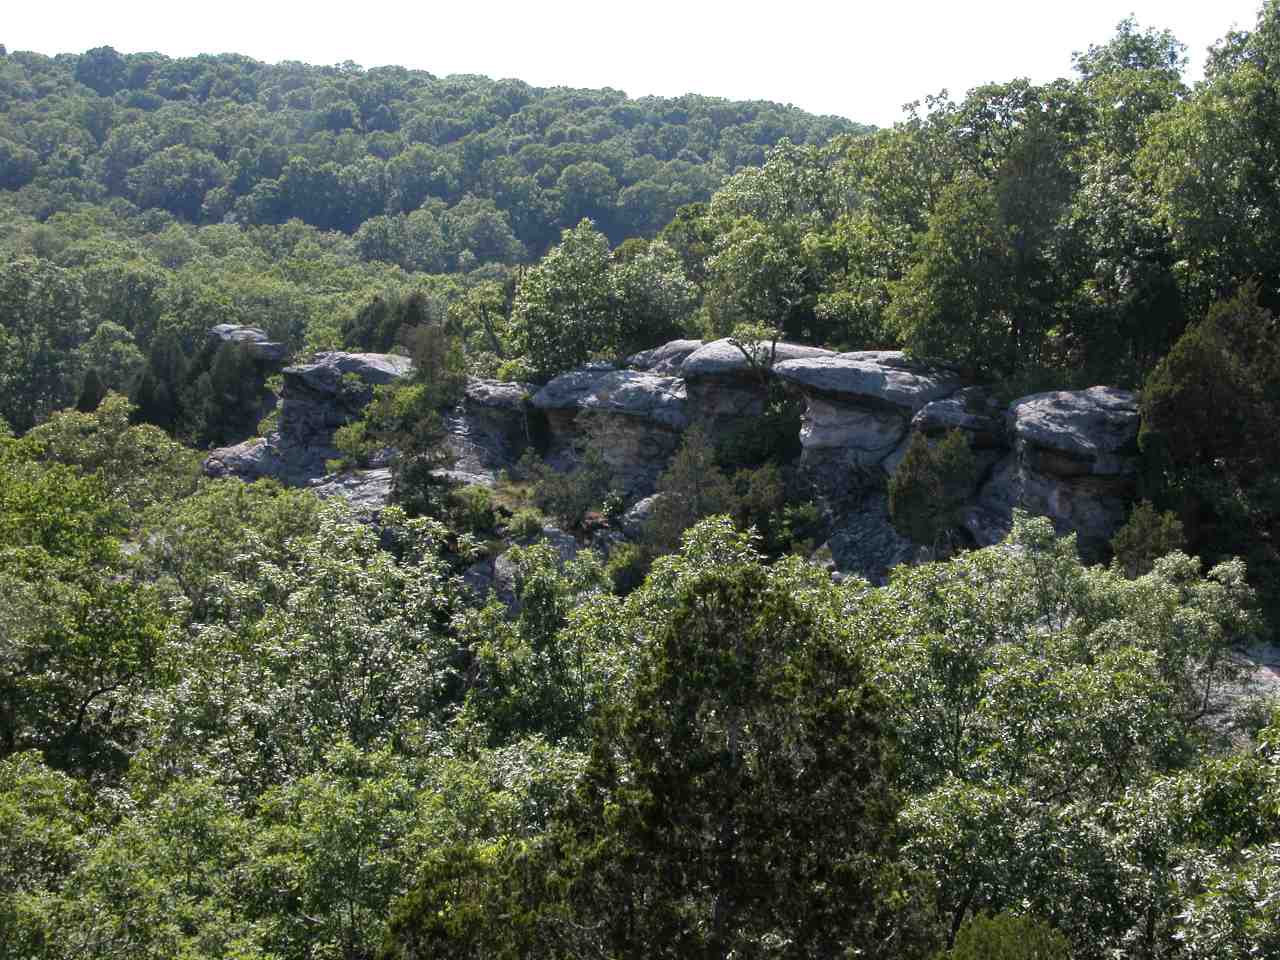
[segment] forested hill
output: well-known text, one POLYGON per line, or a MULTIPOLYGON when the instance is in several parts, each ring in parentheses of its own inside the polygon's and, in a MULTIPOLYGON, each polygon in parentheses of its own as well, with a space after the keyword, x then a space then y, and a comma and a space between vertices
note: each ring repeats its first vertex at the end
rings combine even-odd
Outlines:
POLYGON ((1280 613, 1280 0, 1264 0, 1254 30, 1228 32, 1192 86, 1177 39, 1128 21, 1047 85, 1015 79, 925 101, 891 129, 873 131, 771 105, 531 88, 515 81, 98 51, 52 58, 0 51, 0 960, 425 960, 429 958, 866 958, 870 960, 1239 960, 1280 957, 1280 702, 1248 685, 1280 613))
POLYGON ((365 70, 352 63, 321 67, 292 62, 271 65, 233 54, 174 59, 153 53, 123 55, 108 46, 77 55, 12 52, 0 60, 0 188, 23 191, 8 202, 42 219, 77 202, 104 203, 118 198, 195 223, 273 224, 296 218, 321 229, 355 233, 362 249, 416 270, 445 271, 490 261, 510 263, 541 255, 563 229, 588 216, 615 241, 654 234, 684 204, 707 199, 727 174, 744 165, 759 165, 767 149, 783 138, 812 145, 863 128, 839 117, 815 117, 793 107, 695 96, 631 99, 619 90, 539 89, 520 81, 468 76, 441 77, 393 66, 365 70))

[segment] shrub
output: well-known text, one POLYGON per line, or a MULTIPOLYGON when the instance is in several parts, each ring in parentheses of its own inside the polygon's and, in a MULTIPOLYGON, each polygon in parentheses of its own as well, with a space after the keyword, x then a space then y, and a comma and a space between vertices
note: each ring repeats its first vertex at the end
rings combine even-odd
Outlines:
POLYGON ((626 543, 616 546, 611 553, 605 566, 605 571, 617 594, 626 595, 642 584, 648 571, 651 559, 647 551, 637 544, 626 543))
POLYGON ((530 507, 518 509, 506 524, 506 532, 508 536, 517 539, 526 539, 534 537, 541 533, 545 524, 545 517, 537 510, 530 507))
POLYGON ((518 469, 533 482, 533 502, 540 509, 570 528, 579 526, 587 514, 593 512, 606 512, 621 504, 613 495, 612 472, 600 451, 597 437, 604 426, 602 422, 585 421, 584 425, 584 439, 574 454, 577 462, 571 470, 564 472, 558 471, 529 452, 521 459, 518 469))
POLYGON ((1069 944, 1063 935, 1046 924, 1033 918, 1004 913, 992 916, 976 915, 968 920, 957 934, 954 946, 939 960, 1071 960, 1069 944))
POLYGON ((1149 501, 1143 501, 1135 507, 1126 523, 1119 530, 1111 541, 1111 546, 1115 556, 1129 578, 1134 579, 1151 571, 1156 559, 1176 550, 1181 550, 1186 546, 1182 523, 1172 511, 1158 513, 1149 501))
POLYGON ((449 498, 450 504, 450 518, 457 527, 466 532, 482 535, 492 532, 497 522, 491 493, 486 487, 475 485, 468 485, 452 491, 449 498))
POLYGON ((780 389, 771 380, 770 387, 771 396, 762 415, 729 429, 716 439, 716 461, 723 468, 728 470, 770 463, 779 464, 794 461, 801 453, 800 434, 803 402, 779 394, 780 389))
POLYGON ((953 429, 937 442, 931 442, 921 433, 914 433, 904 457, 888 483, 889 512, 895 529, 916 543, 939 546, 949 540, 958 523, 957 509, 970 493, 976 477, 976 462, 963 433, 953 429))
POLYGON ((681 534, 700 520, 713 514, 734 512, 736 498, 732 483, 716 463, 716 451, 705 431, 695 426, 685 434, 683 441, 667 469, 658 479, 656 491, 666 495, 657 499, 646 526, 645 539, 652 547, 662 552, 675 549, 679 546, 681 534))

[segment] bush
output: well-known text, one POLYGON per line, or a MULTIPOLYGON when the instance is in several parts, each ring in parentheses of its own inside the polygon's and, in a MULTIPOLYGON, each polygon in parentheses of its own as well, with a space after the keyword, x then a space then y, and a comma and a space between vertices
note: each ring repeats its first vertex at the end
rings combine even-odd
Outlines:
POLYGON ((976 915, 968 920, 957 934, 954 946, 942 955, 938 960, 1072 960, 1069 945, 1064 936, 1046 924, 1033 918, 1004 913, 992 916, 976 915))
POLYGON ((518 471, 529 478, 533 485, 533 502, 540 509, 568 527, 578 527, 589 512, 605 513, 621 503, 613 495, 612 472, 600 451, 595 439, 599 431, 604 429, 603 423, 587 421, 584 425, 584 441, 574 453, 577 462, 571 471, 559 472, 530 451, 520 460, 518 471))
POLYGON ((1111 543, 1115 558, 1130 579, 1135 579, 1153 570, 1155 560, 1167 554, 1184 548, 1185 540, 1182 523, 1172 511, 1157 513, 1150 501, 1144 501, 1135 507, 1126 523, 1117 532, 1111 543))
POLYGON ((733 513, 737 499, 731 482, 716 462, 716 451, 705 431, 695 426, 685 434, 681 445, 667 469, 657 481, 657 493, 666 494, 655 501, 653 511, 646 525, 645 539, 655 549, 661 552, 677 549, 682 533, 703 518, 720 513, 733 513))
POLYGON ((527 359, 523 357, 518 357, 503 361, 496 366, 496 378, 505 382, 531 382, 535 377, 535 371, 527 359))
POLYGON ((537 510, 533 508, 521 508, 515 512, 506 525, 506 532, 509 537, 520 540, 531 538, 541 533, 546 523, 545 517, 537 510))
POLYGON ((613 586, 615 592, 620 595, 627 595, 642 584, 648 571, 651 559, 647 551, 637 544, 626 543, 616 546, 611 553, 605 566, 605 572, 613 586))
POLYGON ((487 488, 476 485, 467 485, 451 492, 449 499, 450 505, 449 514, 452 521, 460 530, 478 535, 486 535, 492 532, 496 523, 496 519, 492 494, 487 488))
POLYGON ((962 431, 952 430, 936 443, 931 442, 921 433, 914 433, 904 457, 888 483, 889 512, 894 526, 902 534, 916 543, 939 546, 950 540, 958 524, 957 510, 971 492, 977 470, 976 461, 962 431))
MULTIPOLYGON (((801 452, 800 439, 802 402, 785 396, 771 396, 763 414, 725 432, 716 441, 716 462, 726 470, 772 463, 777 464, 788 463, 796 459, 801 452)), ((771 393, 779 389, 771 383, 771 393)))

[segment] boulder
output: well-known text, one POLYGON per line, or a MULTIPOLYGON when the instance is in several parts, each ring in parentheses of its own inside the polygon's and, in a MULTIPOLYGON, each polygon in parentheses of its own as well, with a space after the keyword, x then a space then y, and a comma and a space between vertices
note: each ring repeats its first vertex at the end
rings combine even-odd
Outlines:
POLYGON ((681 433, 689 424, 684 383, 678 379, 645 372, 594 366, 562 374, 533 395, 532 405, 546 415, 550 439, 549 459, 554 463, 570 463, 573 458, 567 453, 586 440, 588 431, 622 488, 635 496, 648 492, 678 446, 681 433))
POLYGON ((914 561, 920 549, 895 529, 889 519, 887 498, 883 493, 875 492, 868 495, 853 508, 843 513, 825 546, 829 550, 834 569, 842 575, 856 575, 878 585, 885 583, 892 568, 900 564, 914 561))
POLYGON ((630 508, 625 511, 620 519, 621 528, 626 537, 634 541, 640 540, 644 534, 649 521, 662 494, 654 494, 637 501, 630 508))
POLYGON ((390 468, 355 470, 326 476, 310 484, 311 489, 318 495, 325 498, 341 498, 363 515, 376 518, 390 501, 392 492, 392 480, 390 468))
POLYGON ((908 361, 899 351, 865 351, 841 354, 829 354, 786 360, 774 366, 774 375, 804 396, 806 407, 801 426, 802 467, 821 492, 839 500, 883 485, 885 470, 880 467, 903 445, 913 416, 933 402, 954 394, 961 385, 949 371, 908 361))
POLYGON ((332 444, 334 430, 358 418, 371 398, 373 387, 407 376, 412 370, 411 360, 397 355, 333 353, 320 353, 310 362, 284 368, 279 430, 265 438, 255 438, 230 447, 213 450, 203 463, 209 476, 233 476, 248 480, 271 476, 289 485, 304 485, 326 476, 326 462, 341 455, 332 444))
POLYGON ((515 465, 532 441, 530 396, 537 388, 528 384, 469 378, 463 400, 444 417, 446 445, 456 459, 447 474, 460 482, 493 486, 499 472, 515 465))
POLYGON ((774 366, 774 374, 806 395, 824 396, 834 402, 852 406, 884 409, 897 415, 912 415, 929 403, 955 393, 961 385, 955 375, 943 369, 912 362, 898 351, 862 351, 839 354, 830 354, 783 360, 774 366))
POLYGON ((1089 475, 1103 477, 1135 475, 1138 467, 1137 437, 1140 423, 1136 394, 1113 387, 1096 386, 1086 390, 1050 392, 1032 395, 1016 401, 1010 406, 1007 421, 1010 432, 1035 468, 1047 474, 1068 477, 1089 475))
POLYGON ((1109 542, 1126 518, 1127 508, 1135 496, 1139 464, 1136 440, 1140 421, 1135 394, 1114 388, 1096 386, 1087 390, 1043 393, 1016 400, 1008 409, 1007 428, 1014 441, 1014 451, 998 464, 965 517, 965 525, 979 544, 991 544, 1007 532, 1014 508, 1049 517, 1061 534, 1076 533, 1080 555, 1088 562, 1104 559, 1109 551, 1109 542))
POLYGON ((627 366, 633 369, 671 376, 680 375, 683 362, 688 356, 703 346, 704 340, 682 339, 669 342, 655 348, 637 353, 627 359, 627 366))
POLYGON ((208 333, 209 342, 214 345, 227 342, 239 344, 246 349, 255 360, 267 365, 275 365, 281 363, 286 359, 288 352, 284 344, 271 341, 265 331, 254 327, 231 324, 220 324, 211 328, 208 333))
POLYGON ((986 390, 980 387, 969 387, 960 390, 952 395, 926 403, 912 418, 911 429, 934 437, 956 429, 964 431, 975 450, 1003 447, 1006 443, 1001 407, 986 390))
POLYGON ((755 353, 756 363, 749 361, 747 352, 727 337, 704 344, 688 355, 681 365, 680 373, 687 380, 714 377, 755 376, 760 364, 766 364, 772 352, 775 369, 778 363, 796 359, 833 355, 832 351, 817 347, 781 342, 771 345, 766 342, 757 346, 755 353))
MULTIPOLYGON (((766 343, 761 349, 761 365, 750 362, 745 352, 728 339, 721 339, 703 345, 688 356, 681 365, 680 372, 686 383, 691 418, 706 425, 713 434, 732 428, 763 414, 768 398, 767 372, 762 375, 770 347, 766 343)), ((831 351, 808 346, 780 342, 772 347, 774 362, 818 356, 830 355, 831 351)))

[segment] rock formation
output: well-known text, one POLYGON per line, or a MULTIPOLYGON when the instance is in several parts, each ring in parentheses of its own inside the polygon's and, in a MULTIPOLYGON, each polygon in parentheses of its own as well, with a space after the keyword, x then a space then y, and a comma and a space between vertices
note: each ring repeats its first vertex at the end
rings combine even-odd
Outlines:
POLYGON ((1042 393, 1016 400, 1008 409, 1005 426, 1013 448, 1010 454, 998 463, 966 518, 966 525, 980 546, 995 542, 1008 530, 1008 518, 1015 507, 1050 518, 1060 533, 1076 533, 1082 558, 1096 560, 1106 556, 1109 540, 1125 519, 1127 505, 1135 496, 1139 464, 1137 442, 1139 419, 1136 397, 1131 392, 1108 387, 1095 387, 1085 390, 1042 393))
POLYGON ((822 493, 829 497, 842 497, 868 487, 880 487, 891 468, 883 466, 906 439, 914 416, 928 404, 956 393, 961 388, 958 379, 948 371, 908 362, 901 352, 867 351, 785 360, 775 365, 773 374, 802 394, 807 404, 801 427, 802 463, 822 493))
POLYGON ((770 353, 774 363, 803 358, 832 355, 830 351, 814 347, 783 343, 772 345, 764 344, 749 358, 747 351, 727 339, 720 339, 703 345, 688 355, 680 366, 680 375, 684 380, 694 418, 713 432, 730 428, 763 412, 768 398, 768 372, 770 353))
MULTIPOLYGON (((377 386, 406 378, 413 370, 406 357, 384 354, 329 352, 284 369, 278 430, 266 437, 252 438, 236 445, 211 451, 204 463, 205 474, 216 477, 229 476, 249 480, 272 477, 288 485, 313 487, 322 496, 341 496, 361 509, 376 511, 388 502, 392 489, 388 463, 395 451, 386 451, 366 469, 329 475, 326 463, 342 454, 332 445, 335 430, 359 418, 377 386)), ((445 415, 446 442, 456 461, 447 474, 457 482, 492 484, 497 471, 515 463, 529 442, 528 385, 470 379, 461 403, 445 415)))
POLYGON ((571 467, 575 449, 594 428, 593 438, 621 487, 634 496, 648 493, 679 444, 681 434, 689 424, 685 384, 681 379, 648 372, 595 366, 558 376, 532 397, 533 406, 546 414, 549 434, 548 458, 557 466, 571 467))
MULTIPOLYGON (((1015 508, 1050 517, 1062 533, 1074 532, 1086 559, 1102 558, 1136 491, 1138 416, 1134 394, 1108 387, 1035 394, 1002 408, 982 385, 965 384, 953 370, 914 362, 897 351, 836 352, 779 342, 771 365, 754 360, 729 341, 680 340, 634 355, 626 368, 601 363, 565 373, 543 386, 470 379, 462 401, 445 415, 446 442, 456 459, 447 474, 459 483, 488 484, 532 445, 543 446, 551 464, 572 470, 575 450, 588 440, 595 443, 633 505, 622 528, 635 537, 653 500, 646 500, 690 425, 701 424, 712 434, 749 426, 763 412, 771 387, 781 386, 804 400, 798 469, 824 505, 832 533, 827 543, 837 570, 881 579, 893 565, 918 557, 919 548, 899 535, 888 519, 886 487, 915 433, 934 439, 954 429, 966 435, 980 468, 961 522, 976 545, 994 543, 1008 531, 1015 508)), ((328 353, 285 369, 279 431, 210 453, 204 468, 211 476, 274 477, 377 511, 391 494, 386 462, 352 474, 325 475, 334 430, 358 417, 377 386, 409 375, 410 361, 393 355, 328 353)), ((218 329, 210 336, 272 346, 244 328, 218 329)))
POLYGON ((216 346, 222 343, 236 343, 245 348, 254 359, 268 366, 273 366, 283 362, 289 354, 284 344, 271 341, 265 331, 258 328, 232 324, 219 324, 210 329, 208 335, 210 345, 216 346))

